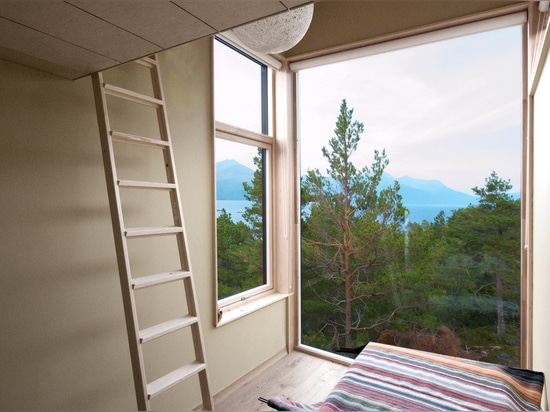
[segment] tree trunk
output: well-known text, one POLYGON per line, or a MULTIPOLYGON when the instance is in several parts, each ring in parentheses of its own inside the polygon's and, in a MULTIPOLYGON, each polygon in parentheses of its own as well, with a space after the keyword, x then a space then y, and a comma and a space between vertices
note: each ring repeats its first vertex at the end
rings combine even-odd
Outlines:
POLYGON ((497 258, 496 269, 496 282, 497 304, 497 337, 501 339, 504 335, 505 331, 504 303, 503 296, 503 277, 502 260, 499 258, 497 258))
POLYGON ((345 191, 346 195, 346 199, 344 207, 344 222, 343 245, 344 261, 345 293, 346 299, 345 306, 345 347, 352 347, 352 333, 351 335, 352 327, 352 286, 351 263, 351 257, 353 254, 351 242, 351 234, 349 214, 349 194, 347 188, 345 191))
POLYGON ((345 311, 345 347, 352 347, 352 337, 351 333, 352 323, 352 298, 351 281, 351 277, 348 272, 345 279, 346 294, 345 311))

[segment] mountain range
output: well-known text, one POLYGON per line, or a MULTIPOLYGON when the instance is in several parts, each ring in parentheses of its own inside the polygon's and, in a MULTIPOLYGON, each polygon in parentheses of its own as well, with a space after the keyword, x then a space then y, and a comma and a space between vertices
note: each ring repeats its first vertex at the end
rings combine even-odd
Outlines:
MULTIPOLYGON (((381 182, 381 187, 387 187, 397 180, 400 185, 400 193, 403 198, 403 202, 406 207, 412 205, 443 206, 459 208, 478 203, 476 196, 454 190, 446 186, 441 182, 434 179, 430 180, 413 178, 408 176, 404 176, 399 178, 395 178, 385 172, 381 182)), ((216 163, 216 174, 217 200, 241 200, 245 197, 242 182, 249 182, 252 180, 254 171, 234 160, 226 160, 216 163)))
POLYGON ((216 163, 216 200, 243 200, 245 193, 242 182, 252 182, 254 171, 234 160, 224 160, 216 163))

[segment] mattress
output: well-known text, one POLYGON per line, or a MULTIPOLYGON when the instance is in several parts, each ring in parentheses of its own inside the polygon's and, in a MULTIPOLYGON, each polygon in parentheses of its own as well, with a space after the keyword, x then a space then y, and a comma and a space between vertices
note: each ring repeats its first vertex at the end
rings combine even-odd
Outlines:
POLYGON ((544 382, 544 375, 539 372, 460 358, 447 356, 416 350, 371 342, 364 348, 332 391, 324 401, 312 404, 307 404, 274 396, 268 400, 268 405, 278 410, 302 411, 307 410, 332 411, 379 410, 425 411, 504 410, 539 410, 544 382))

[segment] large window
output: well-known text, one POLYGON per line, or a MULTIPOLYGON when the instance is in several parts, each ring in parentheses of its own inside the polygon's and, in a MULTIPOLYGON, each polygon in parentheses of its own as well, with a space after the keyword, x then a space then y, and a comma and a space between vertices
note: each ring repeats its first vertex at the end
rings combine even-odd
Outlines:
POLYGON ((273 286, 270 249, 271 245, 271 215, 270 204, 272 156, 272 139, 269 135, 270 69, 265 65, 217 38, 214 42, 215 106, 216 128, 215 149, 216 177, 217 284, 218 321, 223 323, 228 317, 228 313, 236 306, 272 290, 273 286))
POLYGON ((361 347, 371 340, 516 366, 520 363, 521 218, 520 209, 522 158, 522 15, 514 25, 400 49, 397 41, 394 50, 368 52, 349 61, 341 58, 298 66, 299 124, 301 154, 301 343, 334 352, 361 347))

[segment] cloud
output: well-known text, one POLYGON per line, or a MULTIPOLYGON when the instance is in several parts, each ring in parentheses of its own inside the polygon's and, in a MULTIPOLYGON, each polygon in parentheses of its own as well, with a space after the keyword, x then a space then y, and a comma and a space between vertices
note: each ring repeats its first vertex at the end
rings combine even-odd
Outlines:
POLYGON ((521 90, 521 29, 514 27, 445 41, 305 70, 299 73, 300 111, 303 168, 327 169, 320 150, 332 136, 341 101, 345 98, 349 107, 354 109, 354 118, 364 123, 365 132, 354 162, 361 167, 371 163, 374 149, 386 149, 390 160, 389 172, 423 178, 438 178, 453 188, 468 191, 471 187, 483 185, 484 179, 493 170, 519 184, 521 151, 520 138, 522 113, 521 90))

